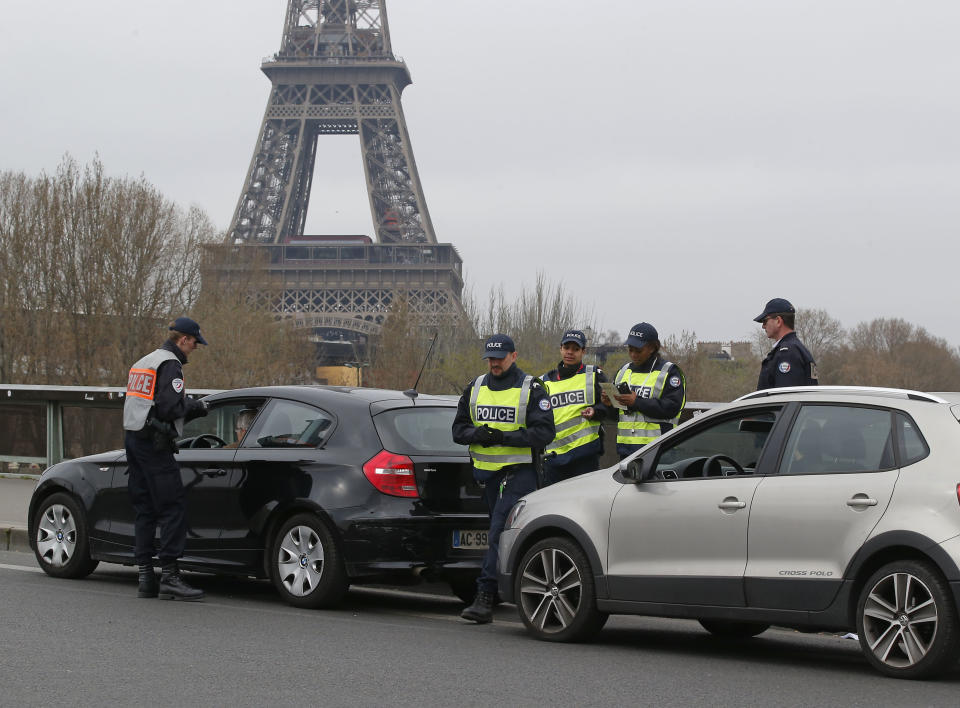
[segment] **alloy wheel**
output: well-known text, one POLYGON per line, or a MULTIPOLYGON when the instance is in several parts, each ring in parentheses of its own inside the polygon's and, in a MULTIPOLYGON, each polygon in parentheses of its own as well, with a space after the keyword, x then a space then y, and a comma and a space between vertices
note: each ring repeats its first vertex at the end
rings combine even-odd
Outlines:
POLYGON ((554 548, 546 548, 530 558, 523 570, 520 586, 520 600, 521 608, 531 624, 544 633, 552 633, 564 631, 575 620, 582 596, 582 580, 576 564, 564 551, 554 548))
POLYGON ((304 597, 314 591, 320 582, 323 573, 325 557, 323 546, 317 533, 308 526, 299 525, 290 529, 279 545, 277 564, 279 578, 287 591, 293 596, 304 597))
POLYGON ((877 660, 892 668, 905 668, 917 664, 928 654, 936 638, 939 624, 939 619, 936 601, 928 586, 912 573, 896 572, 881 578, 870 591, 863 606, 862 615, 863 631, 867 646, 877 660))

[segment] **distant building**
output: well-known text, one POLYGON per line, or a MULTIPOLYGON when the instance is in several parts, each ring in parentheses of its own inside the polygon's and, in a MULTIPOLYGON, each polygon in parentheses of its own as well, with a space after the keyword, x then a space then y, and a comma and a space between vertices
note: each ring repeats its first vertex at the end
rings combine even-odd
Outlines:
POLYGON ((749 359, 754 357, 753 346, 750 342, 741 341, 739 342, 726 342, 714 341, 712 342, 698 342, 697 347, 699 352, 705 352, 710 359, 725 360, 734 360, 749 359))

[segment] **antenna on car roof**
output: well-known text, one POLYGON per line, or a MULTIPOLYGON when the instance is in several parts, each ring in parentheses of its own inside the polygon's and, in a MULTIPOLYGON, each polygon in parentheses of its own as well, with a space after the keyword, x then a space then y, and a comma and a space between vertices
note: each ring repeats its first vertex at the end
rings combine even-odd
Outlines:
POLYGON ((404 394, 414 399, 418 394, 416 390, 426 365, 429 359, 439 334, 438 330, 434 335, 432 341, 413 387, 404 392, 404 394))

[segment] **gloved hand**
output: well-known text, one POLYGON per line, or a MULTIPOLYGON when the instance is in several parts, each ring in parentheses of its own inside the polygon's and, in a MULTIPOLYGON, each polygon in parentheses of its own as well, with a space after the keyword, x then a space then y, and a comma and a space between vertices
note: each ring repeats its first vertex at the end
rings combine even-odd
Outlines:
POLYGON ((503 431, 491 428, 485 424, 477 429, 474 440, 478 444, 488 446, 496 445, 503 442, 503 431))

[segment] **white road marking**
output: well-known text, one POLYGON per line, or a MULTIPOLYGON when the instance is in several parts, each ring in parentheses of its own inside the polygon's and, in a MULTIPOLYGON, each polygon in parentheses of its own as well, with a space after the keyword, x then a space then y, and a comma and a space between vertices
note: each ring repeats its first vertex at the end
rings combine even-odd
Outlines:
POLYGON ((32 572, 43 572, 41 568, 34 566, 22 566, 7 564, 0 563, 0 569, 13 570, 32 572))

